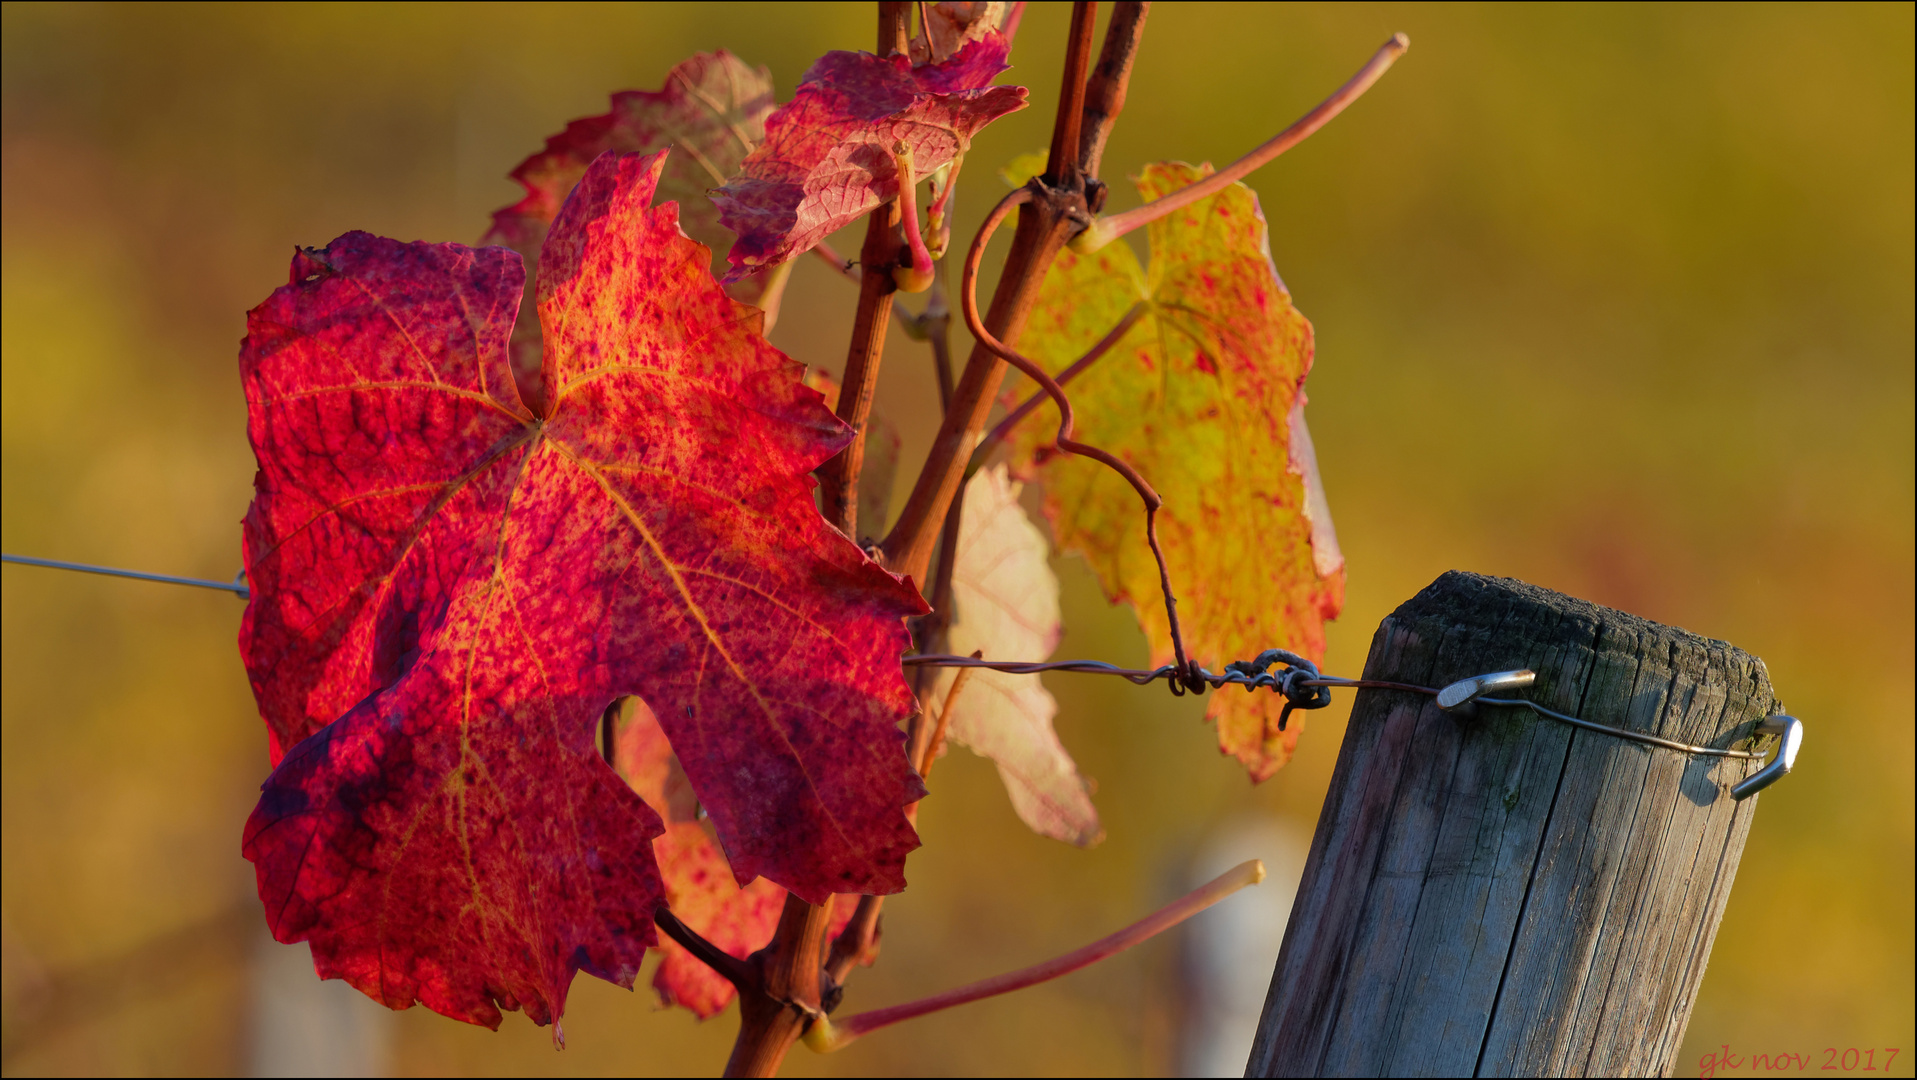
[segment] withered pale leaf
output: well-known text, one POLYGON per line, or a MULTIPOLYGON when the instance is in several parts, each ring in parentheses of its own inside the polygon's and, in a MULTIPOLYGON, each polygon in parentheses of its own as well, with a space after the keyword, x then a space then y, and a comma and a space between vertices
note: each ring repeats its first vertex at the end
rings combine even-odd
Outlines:
MULTIPOLYGON (((993 465, 979 471, 966 487, 953 580, 956 619, 949 632, 950 650, 963 655, 979 649, 987 659, 1040 661, 1049 658, 1060 637, 1059 585, 1048 563, 1049 544, 1018 503, 1021 485, 1011 480, 1004 465, 993 465)), ((1052 726, 1058 704, 1036 676, 977 669, 953 703, 950 732, 955 740, 994 762, 1019 817, 1037 833, 1082 846, 1094 844, 1104 835, 1085 783, 1052 726)), ((952 685, 954 675, 948 671, 939 682, 941 696, 952 685)))

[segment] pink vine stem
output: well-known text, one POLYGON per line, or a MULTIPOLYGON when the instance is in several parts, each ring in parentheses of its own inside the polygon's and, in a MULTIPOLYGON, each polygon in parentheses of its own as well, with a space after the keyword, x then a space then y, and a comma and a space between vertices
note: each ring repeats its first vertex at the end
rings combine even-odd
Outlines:
POLYGON ((1099 220, 1073 241, 1072 248, 1082 254, 1091 252, 1132 231, 1224 189, 1309 137, 1365 93, 1410 46, 1407 35, 1395 33, 1349 81, 1295 123, 1219 172, 1140 207, 1099 220))
POLYGON ((927 247, 920 227, 916 204, 916 186, 918 178, 911 148, 902 142, 894 147, 893 156, 898 175, 898 199, 901 218, 900 224, 912 256, 912 266, 894 268, 894 277, 901 291, 924 292, 931 285, 933 258, 927 247))
POLYGON ((1246 886, 1261 882, 1266 875, 1262 862, 1251 859, 1138 922, 1072 952, 1020 970, 996 976, 917 1001, 857 1014, 837 1023, 822 1015, 813 1020, 804 1037, 806 1044, 817 1052, 830 1052, 880 1028, 934 1012, 1029 987, 1081 969, 1142 942, 1208 908, 1246 886))

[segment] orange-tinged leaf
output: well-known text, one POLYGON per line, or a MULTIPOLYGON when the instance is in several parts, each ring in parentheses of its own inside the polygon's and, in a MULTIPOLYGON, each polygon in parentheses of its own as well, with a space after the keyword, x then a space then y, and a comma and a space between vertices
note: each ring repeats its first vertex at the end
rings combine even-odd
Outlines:
MULTIPOLYGON (((1165 499, 1157 521, 1191 657, 1212 671, 1275 646, 1322 659, 1325 621, 1342 609, 1344 573, 1302 411, 1313 354, 1312 327, 1297 309, 1271 261, 1266 223, 1252 190, 1236 185, 1150 225, 1151 265, 1142 268, 1128 245, 1113 243, 1086 257, 1063 251, 1051 269, 1019 347, 1055 374, 1083 354, 1143 299, 1151 307, 1118 344, 1067 388, 1078 418, 1075 438, 1117 455, 1137 469, 1165 499)), ((1135 606, 1158 665, 1174 655, 1155 564, 1147 544, 1141 502, 1125 480, 1094 461, 1050 452, 1058 415, 1049 405, 1021 426, 1015 438, 1014 460, 1046 486, 1046 509, 1060 547, 1085 554, 1109 595, 1135 606)), ((1208 715, 1217 725, 1221 749, 1238 757, 1256 780, 1268 777, 1288 759, 1302 725, 1279 731, 1282 697, 1225 690, 1211 695, 1208 715)), ((1149 201, 1210 174, 1210 167, 1172 163, 1147 166, 1137 184, 1142 198, 1149 201)))
MULTIPOLYGON (((1058 583, 1047 562, 1049 544, 1018 503, 1021 485, 1011 480, 1003 464, 981 469, 966 486, 953 579, 955 620, 949 632, 950 651, 961 654, 982 651, 986 659, 1038 661, 1050 657, 1060 633, 1058 583)), ((1081 846, 1093 845, 1104 836, 1086 784, 1052 726, 1058 705, 1037 676, 975 669, 952 705, 951 737, 994 762, 1018 816, 1037 833, 1081 846)), ((941 696, 950 688, 955 674, 948 671, 940 681, 941 696)))

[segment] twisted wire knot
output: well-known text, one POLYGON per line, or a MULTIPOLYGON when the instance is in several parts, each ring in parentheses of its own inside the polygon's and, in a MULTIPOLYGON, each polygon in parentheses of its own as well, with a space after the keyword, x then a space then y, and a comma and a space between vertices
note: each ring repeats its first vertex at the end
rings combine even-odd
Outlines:
POLYGON ((1241 677, 1232 681, 1241 683, 1249 693, 1261 687, 1271 687, 1286 698, 1286 704, 1281 712, 1278 727, 1281 732, 1285 730, 1290 713, 1295 709, 1320 709, 1329 705, 1331 698, 1330 687, 1315 682, 1323 677, 1315 664, 1308 659, 1283 649, 1267 649, 1252 661, 1234 661, 1226 665, 1227 673, 1241 677), (1285 668, 1273 674, 1269 669, 1275 664, 1284 664, 1285 668))
POLYGON ((1154 673, 1153 678, 1161 676, 1166 678, 1173 697, 1183 697, 1188 693, 1201 694, 1211 687, 1206 677, 1210 674, 1193 659, 1180 664, 1167 665, 1154 673))

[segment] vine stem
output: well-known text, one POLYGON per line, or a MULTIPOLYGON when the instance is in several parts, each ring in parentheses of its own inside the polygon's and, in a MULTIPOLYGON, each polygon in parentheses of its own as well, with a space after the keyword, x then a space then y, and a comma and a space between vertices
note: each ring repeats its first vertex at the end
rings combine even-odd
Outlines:
POLYGON ((1099 220, 1072 242, 1075 251, 1088 254, 1124 235, 1224 189, 1308 138, 1365 93, 1410 46, 1406 34, 1395 33, 1349 81, 1300 119, 1223 170, 1140 207, 1099 220))
MULTIPOLYGON (((1110 131, 1124 105, 1128 83, 1151 4, 1139 0, 1122 0, 1114 6, 1101 54, 1086 87, 1078 151, 1080 172, 1087 177, 1096 178, 1110 131)), ((1102 200, 1094 196, 1094 204, 1102 200)), ((1100 207, 1092 205, 1095 213, 1100 207)))
MULTIPOLYGON (((877 958, 883 896, 863 895, 851 919, 832 944, 826 966, 830 995, 843 985, 853 965, 870 966, 877 958)), ((915 642, 922 653, 931 644, 944 649, 952 601, 952 560, 960 524, 960 506, 954 505, 945 522, 945 547, 931 599, 932 613, 922 618, 914 629, 915 642)), ((931 345, 942 413, 949 410, 953 388, 949 356, 949 317, 944 298, 944 261, 934 263, 935 276, 925 312, 915 318, 931 345)), ((916 764, 930 761, 927 748, 943 739, 949 707, 958 686, 947 694, 937 727, 929 727, 923 711, 913 717, 907 727, 907 758, 916 764)), ((914 696, 924 701, 930 670, 913 673, 914 696)), ((917 764, 922 778, 929 772, 929 764, 917 764)))
MULTIPOLYGON (((880 553, 887 567, 923 582, 934 545, 943 536, 941 564, 932 592, 933 612, 917 629, 920 647, 942 639, 950 620, 951 580, 962 507, 958 502, 972 441, 983 428, 1003 374, 1004 364, 985 349, 974 347, 956 387, 952 383, 945 335, 949 321, 944 305, 940 278, 935 278, 934 293, 918 323, 932 336, 943 414, 941 429, 904 510, 880 553)), ((1023 216, 988 316, 1004 335, 1017 336, 1044 273, 1076 222, 1089 219, 1081 194, 1061 192, 1052 213, 1040 211, 1023 216)), ((883 897, 864 896, 847 926, 831 946, 826 973, 835 995, 854 964, 870 964, 877 953, 883 897)), ((1092 3, 1074 3, 1057 124, 1079 116, 1086 107, 1086 74, 1095 13, 1092 3)), ((936 733, 922 713, 910 723, 907 752, 912 763, 923 761, 936 733)), ((1137 20, 1115 16, 1112 25, 1132 37, 1122 50, 1136 49, 1137 20)), ((1014 35, 1025 4, 1015 4, 1002 32, 1014 35)), ((1094 122, 1108 129, 1115 118, 1115 110, 1107 109, 1094 122)), ((1105 53, 1113 52, 1113 30, 1108 29, 1105 53)), ((845 264, 824 251, 820 252, 844 272, 845 264)), ((1085 127, 1074 119, 1074 133, 1085 127)))
MULTIPOLYGON (((954 389, 951 404, 900 517, 882 544, 883 563, 894 572, 923 582, 947 512, 953 505, 966 467, 989 415, 1006 368, 1002 360, 981 345, 975 345, 954 389)), ((1044 270, 1066 240, 1064 212, 1050 200, 1025 206, 987 319, 1003 336, 1016 337, 1029 315, 1044 270)), ((1018 206, 1002 203, 993 212, 999 221, 1018 206)), ((1075 200, 1082 215, 1083 199, 1075 200)))
POLYGON ((1065 85, 1060 96, 1049 149, 1046 176, 1057 186, 1068 184, 1080 174, 1079 147, 1085 100, 1085 80, 1094 29, 1096 4, 1085 0, 1075 0, 1069 33, 1065 69, 1065 85))
MULTIPOLYGON (((978 668, 960 668, 940 705, 939 716, 932 737, 917 762, 917 768, 922 778, 928 778, 934 763, 944 746, 951 719, 952 709, 969 681, 969 676, 978 668)), ((974 650, 970 659, 983 660, 982 650, 974 650)))
POLYGON ((859 298, 836 413, 853 431, 852 441, 820 470, 824 516, 849 538, 857 539, 857 488, 864 457, 864 436, 875 394, 885 338, 892 310, 892 295, 897 287, 888 268, 896 261, 899 247, 897 224, 902 200, 911 196, 903 191, 900 198, 878 208, 869 215, 867 233, 861 254, 862 268, 859 298))
POLYGON ((1236 867, 1137 923, 1074 951, 1036 965, 980 981, 913 1002, 858 1014, 835 1024, 822 1015, 806 1030, 806 1045, 818 1052, 832 1052, 867 1034, 899 1022, 1042 983, 1083 968, 1140 943, 1168 929, 1242 889, 1265 879, 1263 863, 1253 859, 1236 867))
POLYGON ((825 967, 825 974, 834 990, 842 987, 854 964, 869 966, 876 960, 881 933, 880 918, 884 897, 872 895, 862 895, 852 917, 833 943, 825 967))
POLYGON ((772 941, 746 961, 752 972, 746 983, 736 983, 741 1012, 739 1033, 723 1075, 730 1077, 767 1077, 775 1075, 792 1045, 801 1037, 810 1020, 823 1016, 823 937, 829 921, 830 905, 813 905, 788 892, 772 941))
POLYGON ((882 0, 879 4, 880 14, 878 49, 880 55, 909 55, 910 49, 912 10, 915 5, 909 0, 894 2, 890 0, 882 0))
MULTIPOLYGON (((726 967, 714 967, 739 989, 740 1027, 724 1072, 726 1076, 775 1076, 785 1056, 813 1018, 823 1016, 826 982, 825 934, 829 924, 830 904, 812 904, 788 891, 772 941, 748 958, 745 982, 726 967)), ((836 412, 854 431, 849 445, 820 469, 825 516, 849 538, 856 539, 857 484, 863 463, 863 438, 877 379, 895 286, 888 268, 896 260, 898 200, 871 213, 861 258, 860 297, 836 412)), ((887 0, 878 4, 877 49, 883 56, 909 52, 911 3, 887 0)))
MULTIPOLYGON (((836 1002, 838 987, 855 962, 870 962, 878 944, 881 897, 863 897, 851 923, 826 953, 822 946, 827 911, 789 894, 773 941, 749 960, 761 980, 751 993, 741 985, 741 1026, 727 1075, 771 1075, 801 1032, 824 1021, 826 1001, 836 1002)), ((1091 223, 1080 156, 1095 5, 1079 0, 1073 7, 1060 104, 1047 175, 1059 181, 1043 205, 1025 206, 991 309, 991 325, 1005 340, 1016 340, 1051 261, 1069 237, 1091 223)), ((1005 364, 983 345, 975 347, 948 400, 950 408, 911 498, 879 553, 888 568, 923 581, 933 542, 944 527, 972 447, 991 410, 1005 364)), ((856 416, 855 429, 864 428, 857 399, 864 397, 866 411, 891 300, 897 240, 889 214, 882 231, 876 219, 868 225, 868 249, 881 231, 892 246, 880 257, 862 252, 860 309, 838 407, 841 418, 856 416), (862 347, 859 338, 865 328, 877 326, 862 347), (870 358, 866 368, 854 368, 861 355, 870 358)), ((852 446, 822 470, 849 508, 829 504, 828 517, 853 529, 860 443, 856 437, 852 446)), ((908 47, 909 4, 880 3, 879 51, 908 47)), ((1093 124, 1108 128, 1116 110, 1107 110, 1093 124)), ((1136 18, 1113 23, 1129 27, 1135 49, 1136 18)), ((931 735, 925 724, 918 723, 918 739, 931 735)), ((915 745, 914 765, 923 755, 924 746, 915 745)), ((1109 30, 1105 51, 1114 49, 1109 30)))
POLYGON ((1030 185, 1008 195, 986 220, 967 254, 962 273, 959 297, 966 324, 980 345, 1033 379, 1058 406, 1061 416, 1055 442, 1059 451, 1090 458, 1107 466, 1124 478, 1140 497, 1146 508, 1146 536, 1158 567, 1177 667, 1184 675, 1171 683, 1176 693, 1186 689, 1201 693, 1204 687, 1195 665, 1188 661, 1168 570, 1155 530, 1155 515, 1164 502, 1155 490, 1130 464, 1107 452, 1072 438, 1075 419, 1071 402, 1057 382, 1041 366, 998 340, 979 319, 975 294, 977 271, 984 249, 991 236, 1011 208, 1034 197, 1030 185))
MULTIPOLYGON (((1016 342, 1035 302, 1041 279, 1065 241, 1091 223, 1089 197, 1095 202, 1102 188, 1093 179, 1108 130, 1115 121, 1143 25, 1144 4, 1118 3, 1108 27, 1099 65, 1100 77, 1087 82, 1094 11, 1089 3, 1075 3, 1058 114, 1041 198, 1019 205, 1019 223, 985 321, 1000 341, 1016 342), (1069 124, 1074 140, 1063 140, 1057 128, 1069 124)), ((952 507, 981 432, 986 426, 1006 365, 993 351, 975 345, 951 397, 951 404, 901 515, 882 545, 882 560, 889 569, 923 582, 948 510, 952 507)))
POLYGON ((943 260, 935 264, 935 275, 923 312, 914 318, 913 324, 925 334, 933 354, 935 376, 939 391, 941 415, 949 411, 953 388, 953 377, 950 354, 949 334, 950 320, 945 293, 943 260))
MULTIPOLYGON (((958 493, 948 509, 942 526, 938 561, 928 599, 933 611, 920 620, 913 632, 918 651, 943 650, 947 644, 946 636, 952 622, 954 598, 953 583, 963 512, 963 492, 967 479, 961 479, 958 493)), ((934 355, 935 371, 939 385, 942 416, 949 413, 953 394, 948 345, 950 317, 945 309, 943 284, 945 267, 941 261, 934 281, 932 301, 928 303, 925 318, 934 355), (934 321, 931 317, 935 306, 939 313, 934 321)), ((924 753, 931 734, 927 728, 925 715, 921 711, 908 726, 907 752, 910 760, 918 762, 924 753)), ((928 672, 914 672, 913 691, 922 702, 926 696, 928 672)))

